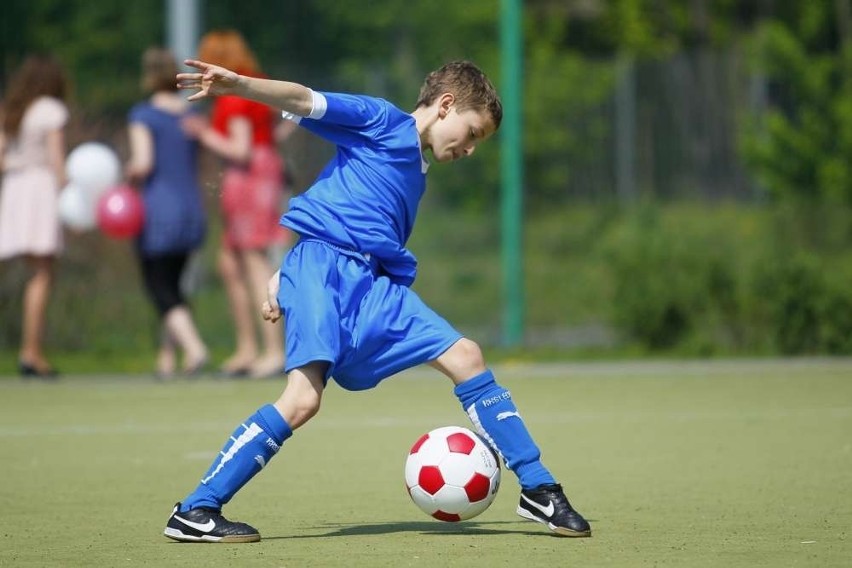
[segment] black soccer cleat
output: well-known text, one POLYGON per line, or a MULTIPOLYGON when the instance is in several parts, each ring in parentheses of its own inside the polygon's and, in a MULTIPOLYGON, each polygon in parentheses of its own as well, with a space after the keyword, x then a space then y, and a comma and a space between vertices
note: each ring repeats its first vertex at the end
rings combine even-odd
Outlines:
POLYGON ((533 490, 522 490, 517 512, 522 517, 545 524, 549 529, 560 536, 575 537, 591 537, 591 529, 589 523, 572 507, 559 484, 540 485, 533 490))
POLYGON ((184 512, 180 512, 181 503, 176 503, 163 534, 167 537, 182 542, 205 542, 238 543, 256 542, 261 540, 260 534, 256 529, 245 523, 229 521, 222 516, 220 511, 213 509, 201 507, 184 512))

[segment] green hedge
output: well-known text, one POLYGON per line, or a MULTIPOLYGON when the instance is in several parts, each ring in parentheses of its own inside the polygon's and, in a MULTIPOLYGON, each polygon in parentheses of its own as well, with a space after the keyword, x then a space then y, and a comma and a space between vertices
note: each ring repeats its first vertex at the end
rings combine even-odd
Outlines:
POLYGON ((852 268, 852 251, 839 245, 848 239, 849 211, 824 212, 821 224, 812 223, 814 212, 792 213, 786 210, 724 206, 697 206, 647 207, 629 212, 602 240, 600 253, 606 258, 613 284, 611 323, 628 339, 651 351, 678 350, 691 354, 841 354, 852 353, 852 290, 849 285, 852 268))

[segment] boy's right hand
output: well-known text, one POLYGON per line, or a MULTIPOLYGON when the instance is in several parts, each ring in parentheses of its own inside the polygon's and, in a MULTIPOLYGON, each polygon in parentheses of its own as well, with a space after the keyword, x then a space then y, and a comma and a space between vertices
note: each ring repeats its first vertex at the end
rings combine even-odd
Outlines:
POLYGON ((228 69, 197 60, 187 59, 184 63, 201 71, 201 72, 180 73, 176 75, 178 89, 194 89, 199 91, 186 98, 191 102, 210 96, 229 94, 237 87, 240 75, 228 69))
POLYGON ((280 271, 276 271, 272 278, 268 281, 267 288, 267 301, 263 302, 261 310, 263 319, 275 324, 281 316, 281 311, 277 299, 279 289, 280 275, 280 271))

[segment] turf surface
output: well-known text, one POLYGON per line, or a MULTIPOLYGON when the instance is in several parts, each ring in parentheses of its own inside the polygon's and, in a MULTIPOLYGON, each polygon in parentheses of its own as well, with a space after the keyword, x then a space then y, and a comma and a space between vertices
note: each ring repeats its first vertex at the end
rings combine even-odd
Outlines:
POLYGON ((566 487, 570 499, 593 525, 592 539, 563 539, 514 514, 518 493, 514 475, 504 470, 503 485, 493 506, 476 519, 458 524, 439 523, 423 515, 406 496, 402 470, 408 447, 426 430, 446 424, 468 425, 447 381, 429 369, 410 371, 367 393, 347 393, 333 385, 327 390, 319 416, 289 440, 274 461, 225 508, 226 516, 255 524, 264 536, 260 544, 192 545, 172 542, 160 535, 172 505, 193 487, 235 425, 280 392, 282 381, 238 382, 209 378, 160 383, 146 377, 97 376, 67 377, 57 384, 30 384, 13 377, 0 378, 0 566, 241 566, 293 567, 314 566, 630 566, 850 566, 852 554, 852 360, 815 360, 545 365, 505 365, 497 368, 498 378, 511 391, 549 466, 566 487))

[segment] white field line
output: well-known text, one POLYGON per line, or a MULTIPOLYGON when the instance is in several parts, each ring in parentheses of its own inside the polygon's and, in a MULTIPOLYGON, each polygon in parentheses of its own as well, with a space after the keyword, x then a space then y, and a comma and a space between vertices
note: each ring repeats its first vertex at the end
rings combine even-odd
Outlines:
MULTIPOLYGON (((623 424, 646 423, 651 424, 666 423, 766 421, 782 421, 794 418, 817 419, 823 423, 836 420, 847 420, 852 418, 852 406, 838 406, 830 408, 766 409, 689 411, 673 410, 669 412, 652 411, 543 413, 520 413, 528 424, 623 424)), ((0 438, 25 438, 51 436, 152 435, 173 434, 177 427, 184 432, 202 433, 217 432, 225 433, 234 425, 223 422, 181 422, 180 426, 165 424, 143 424, 133 423, 100 425, 84 424, 43 427, 0 427, 0 438)), ((358 430, 376 430, 421 425, 425 419, 400 416, 351 419, 323 418, 319 416, 307 427, 311 430, 337 431, 358 430)), ((431 416, 429 422, 466 425, 466 418, 460 410, 458 414, 431 416)))
MULTIPOLYGON (((800 374, 804 371, 847 375, 852 381, 852 357, 807 357, 809 358, 742 359, 644 360, 569 362, 504 362, 490 366, 496 376, 514 379, 543 377, 548 378, 563 376, 567 378, 586 377, 610 377, 617 378, 636 377, 685 377, 683 378, 741 375, 745 378, 770 374, 781 375, 791 373, 800 374)), ((420 379, 429 377, 445 380, 439 372, 424 365, 400 373, 395 378, 420 379)))
POLYGON ((657 360, 555 363, 505 363, 494 367, 495 373, 513 377, 532 377, 539 376, 550 377, 561 375, 568 377, 577 376, 611 376, 621 378, 635 376, 643 376, 680 377, 741 375, 745 378, 752 375, 799 373, 806 371, 818 373, 840 373, 852 380, 852 358, 847 357, 833 358, 815 358, 690 360, 657 360))
MULTIPOLYGON (((610 376, 621 378, 635 376, 721 376, 733 374, 754 375, 797 373, 808 371, 819 373, 837 373, 845 375, 852 379, 852 357, 798 357, 794 358, 772 358, 657 360, 594 361, 584 362, 529 362, 523 361, 499 363, 491 366, 496 375, 514 378, 551 377, 562 375, 567 377, 610 376)), ((131 375, 101 374, 103 375, 69 376, 66 384, 79 380, 96 383, 106 388, 134 388, 141 384, 154 382, 149 375, 131 375)), ((426 377, 443 378, 438 371, 424 365, 400 373, 396 378, 419 378, 426 377)), ((7 388, 27 388, 42 387, 49 390, 53 385, 33 385, 24 383, 16 378, 9 377, 10 381, 0 381, 0 390, 7 388)), ((219 379, 211 381, 237 387, 241 383, 219 379)), ((169 383, 162 383, 163 388, 169 388, 169 383)), ((202 382, 209 379, 196 379, 202 382)))
MULTIPOLYGON (((547 378, 562 375, 567 378, 600 377, 682 377, 686 378, 740 375, 745 379, 752 375, 783 375, 788 372, 801 375, 803 371, 837 374, 852 379, 852 358, 792 358, 788 359, 729 359, 725 360, 645 361, 560 363, 506 363, 492 367, 496 374, 507 379, 547 378)), ((852 406, 842 405, 831 408, 766 409, 652 412, 580 412, 545 414, 520 411, 528 423, 557 424, 630 422, 691 421, 760 419, 774 420, 798 417, 825 419, 844 419, 852 416, 852 406)), ((0 426, 0 438, 47 436, 62 436, 166 434, 173 433, 178 426, 167 424, 124 423, 120 424, 70 424, 58 426, 34 427, 0 426)), ((388 416, 336 419, 319 415, 308 427, 312 429, 334 430, 391 428, 422 423, 422 419, 388 416)), ((104 387, 135 388, 147 380, 140 377, 105 376, 87 379, 104 387)), ((235 425, 223 421, 207 422, 182 422, 179 428, 187 432, 224 432, 235 425)), ((438 380, 446 380, 435 370, 424 366, 403 372, 394 380, 408 380, 432 377, 438 380)), ((465 424, 466 419, 460 409, 458 414, 430 417, 432 422, 465 424)), ((47 385, 30 385, 15 381, 0 381, 0 392, 7 388, 51 387, 47 385)), ((231 382, 228 387, 239 388, 239 383, 231 382)))

